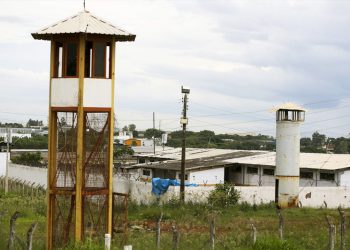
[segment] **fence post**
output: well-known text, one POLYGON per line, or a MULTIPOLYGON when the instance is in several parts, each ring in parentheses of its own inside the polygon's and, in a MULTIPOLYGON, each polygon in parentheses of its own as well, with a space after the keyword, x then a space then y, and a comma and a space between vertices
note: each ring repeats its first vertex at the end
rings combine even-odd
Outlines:
POLYGON ((215 220, 213 216, 210 221, 210 241, 211 249, 214 250, 215 248, 215 220))
POLYGON ((284 221, 283 217, 279 208, 277 208, 276 211, 278 215, 279 219, 279 236, 281 240, 283 240, 284 228, 284 221))
POLYGON ((8 250, 10 250, 14 249, 15 232, 15 223, 17 219, 20 215, 21 214, 17 211, 11 216, 10 223, 10 235, 8 243, 8 250))
POLYGON ((161 213, 160 217, 157 222, 156 240, 157 250, 160 250, 160 242, 161 226, 161 222, 163 215, 163 213, 161 213))
POLYGON ((257 236, 257 231, 255 225, 254 226, 253 222, 251 222, 250 225, 252 231, 251 232, 251 237, 253 242, 253 246, 256 242, 257 236))
POLYGON ((178 250, 179 238, 179 232, 177 230, 175 225, 172 226, 173 236, 173 250, 178 250))
POLYGON ((346 248, 346 244, 345 237, 346 233, 345 218, 345 214, 344 210, 341 210, 340 206, 338 209, 340 217, 340 233, 341 241, 340 248, 341 250, 345 250, 346 248))
POLYGON ((105 244, 104 249, 106 250, 110 250, 111 244, 111 235, 109 234, 105 234, 105 244))
POLYGON ((28 250, 32 250, 32 242, 33 234, 36 228, 38 223, 36 222, 34 223, 32 223, 28 231, 27 232, 27 248, 28 250))
POLYGON ((330 250, 334 250, 335 244, 335 236, 336 230, 335 225, 331 222, 330 218, 326 215, 326 220, 328 225, 329 231, 328 229, 329 235, 329 240, 328 249, 330 250))

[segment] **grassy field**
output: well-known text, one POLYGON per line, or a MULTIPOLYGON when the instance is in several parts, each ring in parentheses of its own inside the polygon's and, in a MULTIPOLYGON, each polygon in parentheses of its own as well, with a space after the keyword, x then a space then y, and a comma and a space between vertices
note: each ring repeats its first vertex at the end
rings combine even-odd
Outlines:
MULTIPOLYGON (((207 205, 197 205, 193 204, 181 205, 175 201, 161 206, 155 204, 147 206, 140 206, 130 203, 128 211, 129 215, 129 227, 128 234, 116 233, 113 238, 112 249, 122 249, 122 246, 128 244, 133 245, 133 249, 156 249, 156 222, 162 212, 163 216, 161 227, 161 249, 172 249, 172 225, 176 225, 180 233, 179 249, 210 249, 209 238, 209 221, 211 217, 215 216, 216 234, 215 249, 318 249, 328 249, 328 228, 324 215, 329 215, 337 229, 337 240, 336 249, 339 249, 339 215, 337 210, 325 209, 313 209, 305 208, 287 209, 282 211, 285 223, 284 240, 279 240, 278 227, 278 218, 273 204, 253 206, 245 204, 237 205, 227 208, 214 208, 207 205), (257 230, 257 241, 255 245, 252 244, 250 222, 253 222, 257 230)), ((0 213, 6 212, 0 219, 0 249, 6 249, 9 233, 9 223, 11 215, 16 211, 22 213, 16 223, 16 249, 25 249, 26 233, 31 224, 37 220, 38 226, 34 234, 34 244, 33 249, 44 249, 45 241, 45 217, 46 209, 44 196, 34 198, 12 194, 5 195, 0 190, 0 213)), ((68 246, 68 249, 103 249, 103 244, 96 239, 86 239, 84 244, 76 246, 68 246)), ((350 237, 347 233, 347 245, 350 246, 350 237)), ((350 210, 345 210, 347 216, 350 210)))

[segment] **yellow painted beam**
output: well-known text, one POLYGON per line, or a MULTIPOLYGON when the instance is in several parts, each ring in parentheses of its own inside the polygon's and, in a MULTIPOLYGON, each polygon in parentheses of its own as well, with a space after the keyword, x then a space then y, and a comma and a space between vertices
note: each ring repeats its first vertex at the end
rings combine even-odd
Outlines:
POLYGON ((79 38, 79 51, 78 55, 79 59, 78 61, 79 67, 79 82, 78 103, 77 126, 77 154, 76 177, 76 201, 75 199, 76 206, 76 210, 75 217, 76 215, 75 226, 75 241, 82 241, 83 219, 82 211, 83 205, 82 189, 84 175, 83 177, 84 152, 84 141, 83 143, 84 135, 84 111, 83 107, 84 85, 85 47, 85 37, 82 33, 79 38))
POLYGON ((48 128, 49 126, 48 143, 48 149, 49 155, 48 160, 47 183, 47 190, 46 194, 47 206, 47 211, 46 232, 47 236, 46 243, 46 249, 52 250, 52 239, 53 239, 52 235, 53 231, 52 232, 53 214, 53 200, 50 194, 51 186, 50 184, 52 179, 52 174, 54 167, 54 151, 57 149, 53 145, 54 138, 53 138, 56 130, 53 124, 54 115, 51 111, 51 93, 52 79, 54 76, 54 58, 55 42, 51 39, 50 58, 50 73, 49 96, 49 123, 48 128))
POLYGON ((109 130, 109 185, 108 205, 107 214, 108 212, 107 219, 107 233, 112 235, 112 231, 113 201, 113 154, 114 132, 114 97, 115 75, 115 39, 113 38, 111 46, 111 51, 110 55, 112 56, 111 61, 111 78, 112 82, 111 97, 111 109, 109 117, 110 120, 109 125, 110 125, 109 130))

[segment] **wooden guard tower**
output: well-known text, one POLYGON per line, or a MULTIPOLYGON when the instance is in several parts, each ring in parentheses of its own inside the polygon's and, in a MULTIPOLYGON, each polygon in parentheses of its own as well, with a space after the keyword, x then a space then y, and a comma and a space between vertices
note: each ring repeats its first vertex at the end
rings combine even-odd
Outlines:
POLYGON ((93 15, 86 10, 63 20, 32 34, 34 39, 51 41, 50 68, 49 117, 49 146, 48 187, 47 236, 47 249, 60 248, 73 241, 80 241, 87 237, 103 237, 107 233, 112 234, 112 199, 113 149, 114 115, 115 49, 115 42, 134 41, 136 36, 125 31, 93 15))

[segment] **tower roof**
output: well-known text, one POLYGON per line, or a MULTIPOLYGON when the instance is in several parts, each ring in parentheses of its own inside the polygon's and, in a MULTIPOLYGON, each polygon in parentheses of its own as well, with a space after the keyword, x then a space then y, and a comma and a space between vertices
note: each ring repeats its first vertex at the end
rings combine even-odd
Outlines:
POLYGON ((280 110, 290 110, 301 111, 305 111, 307 110, 302 107, 294 103, 288 102, 286 103, 284 103, 278 106, 273 108, 272 111, 275 111, 273 112, 280 110))
POLYGON ((109 23, 93 15, 89 11, 84 11, 77 14, 53 24, 40 30, 36 32, 32 33, 33 39, 51 40, 52 36, 62 34, 77 34, 81 33, 92 34, 104 35, 114 37, 118 41, 135 41, 136 35, 132 34, 109 23))

